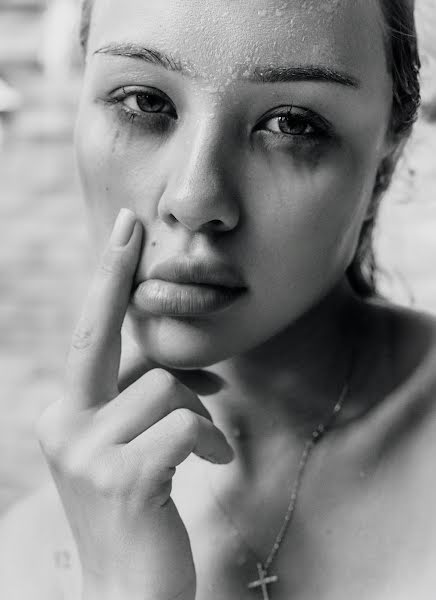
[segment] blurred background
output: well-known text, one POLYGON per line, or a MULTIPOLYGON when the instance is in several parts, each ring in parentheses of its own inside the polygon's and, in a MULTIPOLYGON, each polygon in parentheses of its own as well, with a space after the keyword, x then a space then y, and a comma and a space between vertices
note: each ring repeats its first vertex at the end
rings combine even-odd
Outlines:
MULTIPOLYGON (((75 110, 80 87, 81 61, 76 41, 79 0, 0 0, 0 513, 43 482, 49 475, 33 433, 33 423, 44 407, 58 398, 62 390, 63 370, 70 337, 92 268, 91 252, 74 161, 72 138, 75 110)), ((379 289, 396 303, 436 313, 436 0, 416 0, 418 25, 423 63, 423 106, 422 113, 388 196, 384 200, 376 235, 376 252, 381 271, 379 289)))

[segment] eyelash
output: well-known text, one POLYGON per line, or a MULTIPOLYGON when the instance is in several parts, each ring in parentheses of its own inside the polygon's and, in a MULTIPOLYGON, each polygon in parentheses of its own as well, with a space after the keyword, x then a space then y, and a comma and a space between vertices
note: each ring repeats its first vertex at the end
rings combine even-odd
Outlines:
MULTIPOLYGON (((263 119, 260 124, 254 130, 262 129, 260 126, 274 119, 293 119, 291 126, 295 127, 300 125, 310 129, 310 132, 294 134, 277 131, 266 130, 275 136, 287 140, 293 138, 297 138, 314 141, 315 139, 332 137, 331 126, 327 121, 312 111, 298 107, 290 106, 281 112, 275 113, 263 119), (300 112, 293 112, 296 110, 300 112)), ((127 118, 129 123, 133 123, 138 117, 146 125, 150 125, 150 119, 162 130, 165 126, 167 118, 166 115, 171 115, 171 112, 160 112, 134 110, 126 105, 125 101, 130 98, 145 96, 158 99, 172 106, 170 101, 164 97, 161 93, 155 92, 151 88, 149 91, 139 90, 132 90, 128 91, 123 87, 118 93, 107 100, 108 103, 119 106, 127 118)))
POLYGON ((269 121, 277 119, 279 123, 282 118, 284 123, 288 118, 290 121, 290 128, 300 126, 305 129, 311 128, 310 132, 295 133, 293 134, 280 131, 273 131, 269 128, 267 131, 286 138, 300 138, 313 139, 323 137, 328 137, 331 129, 328 123, 323 119, 311 111, 307 109, 292 106, 287 108, 284 112, 275 113, 262 120, 261 125, 269 121))
POLYGON ((172 114, 168 112, 159 112, 134 110, 130 108, 124 103, 126 99, 138 96, 146 96, 158 99, 169 104, 172 104, 159 93, 155 92, 151 89, 148 91, 144 91, 144 89, 127 91, 124 87, 110 98, 105 100, 107 103, 118 106, 131 125, 138 118, 141 120, 143 125, 150 126, 150 120, 152 124, 163 130, 167 120, 166 115, 172 114))

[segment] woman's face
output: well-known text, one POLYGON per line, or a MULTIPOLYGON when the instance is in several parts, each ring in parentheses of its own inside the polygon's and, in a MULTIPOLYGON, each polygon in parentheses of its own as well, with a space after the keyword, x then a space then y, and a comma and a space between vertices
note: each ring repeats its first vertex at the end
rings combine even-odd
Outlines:
POLYGON ((120 207, 134 209, 144 226, 144 245, 136 276, 137 285, 146 280, 158 263, 176 258, 223 262, 234 267, 247 289, 235 302, 218 311, 187 315, 171 315, 162 308, 150 312, 135 304, 128 309, 129 328, 149 357, 164 365, 183 368, 209 365, 257 347, 292 324, 340 281, 355 252, 359 233, 371 199, 377 168, 387 150, 386 133, 391 107, 392 87, 386 63, 380 10, 375 0, 158 0, 96 0, 89 41, 86 73, 76 129, 77 156, 88 207, 99 245, 105 243, 120 207), (156 58, 158 54, 164 57, 165 67, 156 58))

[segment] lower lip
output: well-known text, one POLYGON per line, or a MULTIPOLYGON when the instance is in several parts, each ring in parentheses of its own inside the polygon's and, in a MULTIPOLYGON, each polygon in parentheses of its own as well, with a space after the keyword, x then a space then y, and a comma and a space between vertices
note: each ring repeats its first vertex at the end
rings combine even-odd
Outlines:
POLYGON ((230 288, 210 285, 190 284, 182 284, 155 279, 151 279, 142 283, 135 289, 132 299, 132 306, 138 310, 157 315, 180 316, 188 316, 208 314, 218 312, 228 307, 239 299, 247 290, 240 288, 230 288))

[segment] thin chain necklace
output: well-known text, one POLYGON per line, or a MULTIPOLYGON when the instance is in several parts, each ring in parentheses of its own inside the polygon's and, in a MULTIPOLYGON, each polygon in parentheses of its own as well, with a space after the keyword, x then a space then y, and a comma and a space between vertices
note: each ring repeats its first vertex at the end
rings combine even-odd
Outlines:
MULTIPOLYGON (((269 575, 269 570, 280 548, 293 517, 296 507, 299 493, 308 461, 313 449, 330 429, 334 423, 342 409, 343 405, 348 393, 351 377, 354 369, 355 355, 355 350, 353 347, 350 367, 345 382, 338 400, 334 406, 329 418, 324 422, 319 424, 312 432, 304 444, 290 498, 283 522, 277 534, 269 554, 264 562, 257 562, 258 579, 247 584, 248 590, 261 590, 263 596, 263 600, 270 600, 268 586, 279 581, 278 575, 269 575)), ((248 543, 246 542, 231 518, 224 509, 215 494, 213 494, 217 503, 224 515, 236 531, 253 554, 256 555, 251 549, 248 543)))

